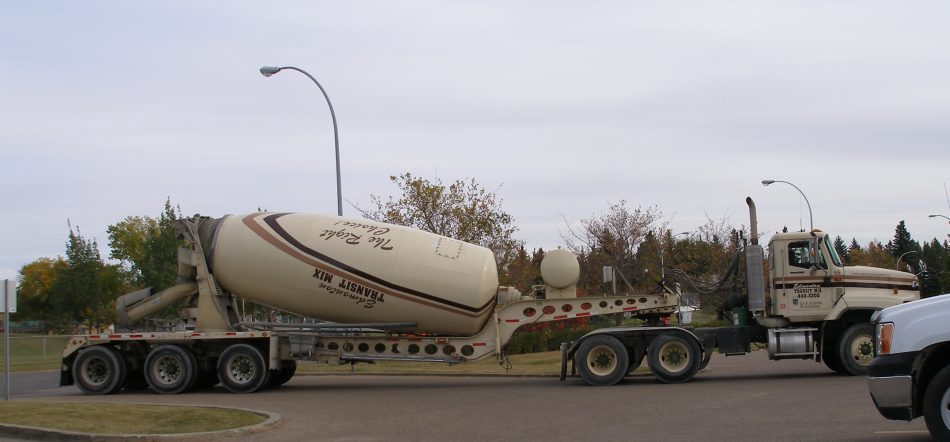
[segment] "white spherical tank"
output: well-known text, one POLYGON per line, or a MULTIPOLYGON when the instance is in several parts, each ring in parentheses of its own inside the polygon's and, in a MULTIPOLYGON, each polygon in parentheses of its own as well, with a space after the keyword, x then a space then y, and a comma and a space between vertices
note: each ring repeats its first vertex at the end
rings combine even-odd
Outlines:
POLYGON ((561 289, 569 287, 577 283, 580 274, 578 261, 574 254, 564 249, 555 249, 545 254, 540 267, 542 278, 545 283, 555 288, 561 289))
POLYGON ((294 213, 254 213, 223 218, 219 223, 209 250, 211 272, 222 287, 242 298, 298 314, 337 322, 416 323, 414 331, 461 336, 473 335, 483 328, 493 309, 498 286, 497 270, 493 254, 489 249, 419 230, 361 219, 349 219, 332 216, 294 213))

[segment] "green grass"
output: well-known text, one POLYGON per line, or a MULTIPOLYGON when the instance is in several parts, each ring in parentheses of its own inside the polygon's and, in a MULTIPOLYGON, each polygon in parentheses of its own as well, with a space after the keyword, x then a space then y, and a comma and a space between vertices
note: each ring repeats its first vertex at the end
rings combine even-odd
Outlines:
MULTIPOLYGON (((10 355, 11 371, 22 371, 56 369, 60 367, 62 356, 62 352, 68 340, 68 336, 20 335, 10 335, 10 355)), ((0 339, 0 364, 3 363, 5 339, 0 339)))
POLYGON ((69 431, 103 434, 166 434, 189 433, 226 430, 262 423, 266 418, 262 415, 242 410, 215 408, 129 404, 36 401, 7 401, 0 404, 0 419, 2 423, 69 431))

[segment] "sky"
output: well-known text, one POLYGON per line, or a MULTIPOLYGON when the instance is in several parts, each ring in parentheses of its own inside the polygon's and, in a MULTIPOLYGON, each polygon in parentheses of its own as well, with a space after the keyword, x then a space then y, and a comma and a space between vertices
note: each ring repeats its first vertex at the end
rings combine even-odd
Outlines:
POLYGON ((128 216, 159 216, 167 197, 185 213, 218 216, 258 210, 336 213, 333 131, 328 107, 318 88, 302 74, 286 70, 266 79, 257 71, 262 65, 295 66, 310 72, 327 90, 338 119, 345 216, 360 216, 355 206, 369 208, 370 196, 396 193, 387 177, 406 173, 447 182, 469 178, 498 193, 528 249, 558 247, 568 226, 606 211, 609 203, 626 200, 630 207, 657 207, 673 232, 694 231, 711 218, 748 226, 747 195, 758 205, 759 230, 765 238, 787 226, 791 231, 809 227, 809 209, 796 188, 779 182, 764 188, 763 178, 793 182, 808 196, 816 227, 859 243, 890 240, 900 220, 918 241, 948 238, 950 223, 928 214, 950 215, 946 187, 950 179, 950 3, 943 1, 782 1, 599 1, 595 2, 445 1, 158 2, 5 0, 0 6, 0 146, 2 150, 0 248, 0 278, 15 278, 21 266, 38 258, 63 255, 70 224, 97 242, 108 257, 106 228, 128 216))

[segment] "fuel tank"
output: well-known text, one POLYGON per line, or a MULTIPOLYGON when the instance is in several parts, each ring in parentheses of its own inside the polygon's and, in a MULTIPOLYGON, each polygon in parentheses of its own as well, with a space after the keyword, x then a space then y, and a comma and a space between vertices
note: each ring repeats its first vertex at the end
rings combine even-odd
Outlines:
POLYGON ((461 336, 473 335, 483 328, 493 311, 498 287, 497 269, 493 253, 489 249, 420 230, 361 219, 350 219, 333 216, 297 213, 253 213, 228 216, 218 220, 214 228, 200 233, 210 270, 222 288, 242 298, 297 314, 336 322, 417 323, 417 328, 405 331, 461 336))

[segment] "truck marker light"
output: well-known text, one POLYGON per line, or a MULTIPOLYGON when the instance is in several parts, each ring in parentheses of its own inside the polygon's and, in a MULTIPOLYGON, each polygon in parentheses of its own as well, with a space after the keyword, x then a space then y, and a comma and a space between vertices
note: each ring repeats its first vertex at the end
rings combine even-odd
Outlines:
POLYGON ((885 355, 890 354, 893 334, 893 323, 882 323, 878 324, 877 343, 877 355, 885 355))

